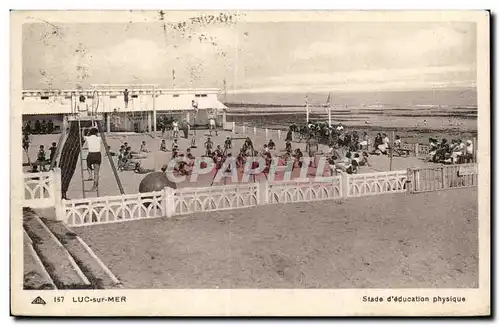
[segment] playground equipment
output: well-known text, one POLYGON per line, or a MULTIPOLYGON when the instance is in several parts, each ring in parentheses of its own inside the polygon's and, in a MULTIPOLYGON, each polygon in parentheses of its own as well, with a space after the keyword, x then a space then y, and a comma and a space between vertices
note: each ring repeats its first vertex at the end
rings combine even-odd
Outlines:
MULTIPOLYGON (((86 198, 85 182, 94 180, 86 179, 84 173, 87 169, 86 159, 83 146, 85 131, 91 128, 97 128, 101 141, 115 177, 120 193, 125 194, 122 185, 107 144, 106 138, 102 126, 103 116, 98 114, 99 100, 99 94, 95 90, 92 95, 92 100, 90 106, 87 102, 87 98, 83 95, 73 94, 71 104, 71 115, 68 116, 69 132, 63 127, 63 134, 59 140, 60 144, 64 142, 61 152, 60 159, 62 193, 65 198, 71 180, 75 171, 78 158, 80 158, 80 163, 82 191, 83 198, 86 198)), ((95 191, 97 196, 99 196, 99 188, 97 184, 95 191)), ((54 162, 51 162, 51 169, 55 164, 55 160, 59 155, 55 155, 54 162)))

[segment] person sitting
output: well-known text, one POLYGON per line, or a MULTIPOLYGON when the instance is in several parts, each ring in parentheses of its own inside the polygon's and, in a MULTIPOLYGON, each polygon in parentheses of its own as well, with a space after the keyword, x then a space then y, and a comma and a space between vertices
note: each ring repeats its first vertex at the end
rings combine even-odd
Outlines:
POLYGON ((39 120, 36 120, 34 126, 34 128, 33 133, 36 134, 40 134, 41 132, 41 124, 39 120))
POLYGON ((142 141, 140 149, 140 152, 149 153, 149 150, 147 148, 146 141, 142 141))
POLYGON ((452 162, 453 164, 457 164, 461 162, 462 160, 461 161, 462 156, 466 154, 466 146, 460 139, 456 141, 455 145, 451 150, 451 156, 452 162))
POLYGON ((367 133, 368 132, 364 132, 362 141, 359 144, 360 149, 363 150, 368 150, 369 144, 369 137, 367 133))
POLYGON ((47 128, 46 121, 44 120, 42 120, 40 127, 40 133, 42 134, 46 134, 47 132, 47 128))
POLYGON ((222 156, 223 154, 222 150, 220 145, 217 145, 215 151, 214 149, 214 154, 217 156, 222 156))
POLYGON ((402 142, 400 136, 398 135, 395 136, 394 144, 394 148, 398 149, 402 148, 401 147, 402 142))
POLYGON ((49 120, 47 124, 47 133, 52 134, 54 130, 54 124, 52 120, 49 120))
POLYGON ((466 143, 465 153, 462 158, 462 162, 464 163, 469 162, 473 162, 474 156, 474 146, 472 141, 471 140, 467 140, 466 143))
POLYGON ((368 160, 369 156, 368 152, 364 151, 362 153, 361 159, 357 162, 359 162, 359 166, 366 166, 371 167, 371 165, 368 160))
POLYGON ((154 172, 154 169, 146 169, 142 167, 140 162, 136 162, 138 163, 135 163, 134 169, 133 171, 138 174, 144 174, 154 172))
POLYGON ((186 152, 186 157, 190 160, 195 160, 195 156, 191 153, 191 149, 189 147, 186 152))
POLYGON ((270 150, 274 150, 276 146, 273 140, 271 138, 268 143, 268 145, 267 145, 270 150))
POLYGON ((224 144, 224 148, 225 150, 232 149, 232 141, 230 137, 227 137, 224 144))
POLYGON ((168 152, 166 143, 165 139, 162 139, 161 143, 160 144, 160 151, 167 152, 167 150, 168 152))
POLYGON ((303 154, 299 148, 298 147, 295 151, 294 156, 295 160, 294 162, 294 166, 299 167, 297 168, 302 168, 302 162, 303 154))
POLYGON ((174 147, 178 147, 178 144, 177 139, 176 137, 173 141, 172 146, 171 147, 173 151, 174 147))

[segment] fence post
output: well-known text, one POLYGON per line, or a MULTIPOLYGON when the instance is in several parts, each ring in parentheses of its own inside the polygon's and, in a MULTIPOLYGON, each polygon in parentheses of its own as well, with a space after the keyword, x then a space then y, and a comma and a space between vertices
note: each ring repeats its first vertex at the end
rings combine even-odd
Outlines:
POLYGON ((244 124, 242 127, 242 133, 245 134, 246 132, 246 127, 244 124))
POLYGON ((253 127, 253 133, 255 136, 257 132, 257 128, 255 127, 253 127))
POLYGON ((232 133, 234 134, 236 131, 236 126, 234 120, 232 123, 232 133))
POLYGON ((282 139, 281 138, 281 130, 278 130, 278 140, 282 139))
POLYGON ((174 215, 175 211, 174 189, 173 189, 169 187, 165 187, 163 191, 164 191, 165 205, 165 211, 166 217, 171 217, 174 215))
POLYGON ((349 176, 346 172, 342 171, 340 171, 340 182, 341 188, 340 186, 341 192, 341 197, 345 199, 349 197, 349 176))
POLYGON ((415 156, 418 157, 419 155, 419 145, 417 142, 415 145, 415 156))
POLYGON ((441 176, 442 188, 440 189, 444 189, 448 187, 445 186, 445 168, 443 167, 441 167, 441 176))
POLYGON ((412 172, 411 168, 407 168, 407 179, 406 181, 407 193, 412 193, 413 183, 414 181, 412 177, 412 172))
POLYGON ((63 220, 65 219, 64 214, 64 209, 62 201, 62 193, 61 176, 61 172, 60 168, 54 168, 52 171, 52 193, 54 204, 56 216, 57 221, 58 220, 63 220))
POLYGON ((268 128, 265 129, 265 135, 267 141, 268 138, 268 128))
POLYGON ((259 196, 257 204, 259 205, 263 205, 268 204, 269 184, 267 180, 261 180, 258 185, 259 189, 259 196))

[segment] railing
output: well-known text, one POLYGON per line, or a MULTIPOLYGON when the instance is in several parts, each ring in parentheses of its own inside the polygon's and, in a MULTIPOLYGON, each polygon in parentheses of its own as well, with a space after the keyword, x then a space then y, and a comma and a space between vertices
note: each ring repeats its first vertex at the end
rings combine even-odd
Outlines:
POLYGON ((129 195, 113 196, 90 198, 71 200, 63 200, 62 203, 65 222, 71 226, 81 226, 93 224, 99 224, 158 217, 171 216, 169 209, 172 203, 168 200, 171 196, 172 188, 166 188, 162 191, 144 193, 129 195))
POLYGON ((54 207, 58 198, 56 195, 61 193, 60 188, 60 169, 54 169, 54 171, 33 173, 24 173, 24 183, 23 200, 24 206, 34 208, 39 208, 54 207))
POLYGON ((413 169, 409 169, 409 173, 411 180, 411 191, 412 193, 442 190, 456 188, 474 187, 478 185, 478 167, 476 163, 469 163, 471 164, 449 165, 445 165, 438 167, 423 168, 413 169))
POLYGON ((24 186, 25 190, 24 205, 34 208, 55 207, 57 218, 64 221, 71 226, 80 226, 161 217, 250 207, 261 205, 326 200, 406 192, 415 193, 455 188, 474 187, 478 185, 478 164, 466 164, 404 170, 353 175, 344 174, 320 179, 283 181, 240 184, 211 187, 174 189, 166 188, 161 191, 135 194, 70 200, 60 200, 60 170, 24 175, 24 186))
POLYGON ((407 191, 407 170, 399 170, 401 171, 382 172, 353 175, 347 175, 348 193, 348 197, 356 197, 376 195, 390 193, 399 193, 407 191))
POLYGON ((178 189, 174 191, 174 214, 177 215, 189 214, 199 212, 215 211, 249 207, 259 205, 259 189, 256 183, 247 184, 229 185, 212 187, 196 188, 190 188, 178 189))
POLYGON ((271 204, 280 203, 289 203, 324 200, 335 199, 339 199, 343 197, 341 180, 341 176, 335 176, 323 181, 282 181, 274 182, 268 185, 267 190, 267 203, 271 204))

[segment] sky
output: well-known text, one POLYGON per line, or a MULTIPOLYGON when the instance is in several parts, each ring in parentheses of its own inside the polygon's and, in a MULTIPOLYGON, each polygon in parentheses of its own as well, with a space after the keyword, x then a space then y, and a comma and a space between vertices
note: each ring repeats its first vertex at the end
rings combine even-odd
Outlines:
POLYGON ((121 84, 141 83, 158 84, 167 88, 174 86, 172 70, 175 70, 175 87, 210 87, 223 88, 225 80, 227 93, 241 93, 304 92, 403 90, 464 87, 476 87, 476 28, 474 23, 366 22, 249 22, 227 23, 175 25, 159 21, 140 23, 94 23, 64 24, 32 23, 23 25, 23 88, 28 89, 68 89, 106 83, 121 84))

